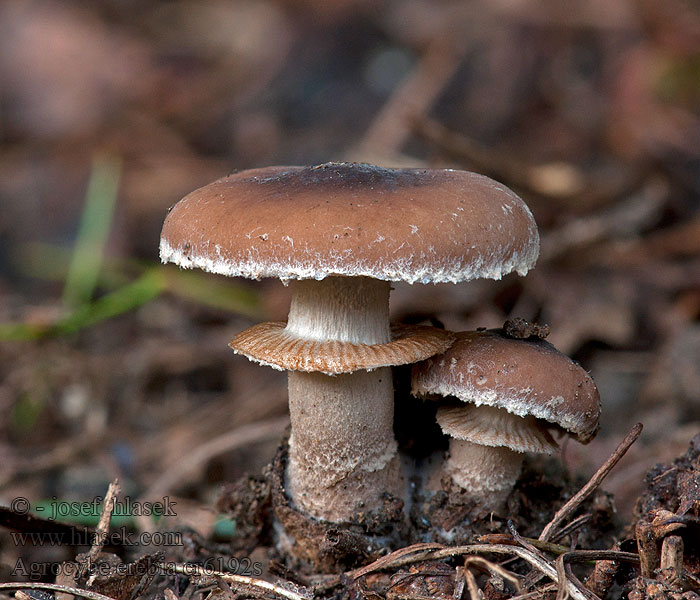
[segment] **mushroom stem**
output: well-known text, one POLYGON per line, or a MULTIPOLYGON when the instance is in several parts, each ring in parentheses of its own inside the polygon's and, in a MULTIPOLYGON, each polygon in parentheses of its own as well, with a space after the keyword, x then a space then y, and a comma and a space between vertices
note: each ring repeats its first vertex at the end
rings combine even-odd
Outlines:
POLYGON ((345 341, 354 343, 373 344, 382 344, 390 341, 389 313, 390 282, 367 278, 329 277, 320 281, 312 280, 296 280, 291 283, 292 299, 286 328, 289 333, 304 339, 345 341))
MULTIPOLYGON (((288 378, 290 411, 292 428, 288 470, 288 487, 292 501, 307 514, 334 522, 349 520, 358 512, 379 508, 385 491, 400 497, 402 485, 393 428, 393 388, 390 368, 383 367, 372 371, 365 370, 334 376, 290 370, 288 378)), ((347 341, 368 344, 386 343, 390 338, 388 313, 389 283, 365 278, 357 279, 332 277, 319 281, 305 280, 292 282, 293 295, 287 330, 298 338, 347 341)))
POLYGON ((520 473, 524 455, 504 446, 486 446, 463 440, 451 439, 449 449, 449 457, 445 465, 445 470, 456 484, 468 491, 483 508, 489 511, 497 511, 502 508, 520 473))

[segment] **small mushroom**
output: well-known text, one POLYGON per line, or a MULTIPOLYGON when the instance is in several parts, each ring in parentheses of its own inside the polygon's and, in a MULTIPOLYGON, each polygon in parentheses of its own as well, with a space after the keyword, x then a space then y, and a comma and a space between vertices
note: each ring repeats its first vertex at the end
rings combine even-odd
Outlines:
POLYGON ((524 452, 554 453, 558 447, 546 428, 573 436, 585 444, 596 435, 600 412, 599 393, 592 379, 585 370, 550 344, 540 339, 515 339, 505 336, 502 330, 458 332, 456 341, 447 352, 414 365, 412 372, 412 394, 421 397, 452 397, 455 403, 442 405, 438 410, 437 419, 443 431, 450 436, 449 455, 442 469, 457 485, 467 490, 487 510, 497 511, 502 507, 520 473, 524 452))
POLYGON ((287 490, 294 504, 312 516, 335 522, 351 519, 358 512, 378 508, 386 491, 402 498, 404 489, 393 431, 393 388, 389 366, 413 363, 445 350, 453 340, 451 333, 431 328, 389 328, 389 282, 456 282, 478 277, 498 278, 513 270, 523 275, 535 262, 539 248, 538 232, 530 211, 514 193, 490 179, 476 174, 450 170, 389 169, 363 164, 329 163, 313 167, 272 167, 241 172, 194 191, 170 210, 161 237, 161 258, 187 268, 198 267, 214 273, 253 278, 276 277, 293 285, 288 322, 258 324, 235 337, 230 344, 234 351, 264 365, 289 371, 288 387, 292 429, 287 470, 287 490))

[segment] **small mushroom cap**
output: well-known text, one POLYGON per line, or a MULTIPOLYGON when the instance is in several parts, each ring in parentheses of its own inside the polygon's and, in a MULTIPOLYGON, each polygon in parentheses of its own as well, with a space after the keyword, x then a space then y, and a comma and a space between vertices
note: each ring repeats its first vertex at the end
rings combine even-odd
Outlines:
POLYGON ((598 390, 589 374, 575 362, 543 340, 523 340, 504 337, 500 330, 457 332, 457 339, 446 353, 433 357, 415 365, 412 372, 412 393, 417 396, 452 396, 477 406, 484 405, 501 408, 521 417, 530 415, 556 425, 585 443, 591 440, 597 432, 600 413, 600 400, 598 390))
POLYGON ((523 275, 535 264, 539 251, 539 234, 530 210, 515 193, 488 177, 458 170, 392 169, 354 163, 329 163, 313 167, 271 167, 244 171, 219 180, 192 192, 171 209, 163 226, 160 250, 162 262, 173 262, 185 268, 195 267, 219 274, 252 278, 275 277, 282 279, 322 279, 330 275, 364 276, 385 280, 429 283, 456 282, 482 277, 498 279, 513 270, 523 275))
POLYGON ((486 406, 478 407, 472 404, 457 406, 441 406, 437 412, 436 419, 444 433, 456 439, 468 441, 480 445, 498 447, 506 447, 518 452, 554 453, 559 447, 538 419, 531 415, 520 417, 502 409, 486 406))
POLYGON ((319 372, 331 375, 413 363, 443 352, 451 345, 454 339, 452 332, 432 327, 392 325, 392 339, 389 343, 369 345, 335 340, 322 341, 297 337, 286 330, 286 322, 268 322, 255 325, 236 335, 229 345, 235 352, 261 364, 281 370, 291 370, 309 372, 319 372))

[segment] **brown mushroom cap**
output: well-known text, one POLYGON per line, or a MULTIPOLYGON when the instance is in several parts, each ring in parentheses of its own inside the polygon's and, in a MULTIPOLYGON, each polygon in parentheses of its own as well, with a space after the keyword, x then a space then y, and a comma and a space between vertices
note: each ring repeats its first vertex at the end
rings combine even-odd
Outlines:
POLYGON ((412 394, 419 396, 453 396, 467 402, 501 408, 521 417, 531 415, 557 425, 583 442, 590 441, 597 433, 600 410, 599 393, 592 379, 584 369, 545 341, 512 339, 503 336, 499 330, 457 333, 457 340, 446 353, 431 358, 415 365, 412 374, 412 394))
POLYGON ((455 336, 451 332, 433 327, 396 325, 392 327, 392 341, 384 344, 360 344, 335 340, 318 340, 301 338, 286 331, 286 322, 267 322, 255 325, 236 335, 229 345, 235 352, 261 364, 281 370, 291 370, 309 372, 319 372, 331 375, 414 363, 445 351, 453 342, 455 336))
POLYGON ((482 175, 456 170, 392 169, 353 163, 329 163, 313 167, 273 167, 244 171, 219 180, 192 192, 172 208, 163 227, 161 239, 161 259, 188 268, 196 267, 219 274, 252 278, 275 277, 282 279, 322 279, 330 275, 364 276, 385 280, 429 283, 456 282, 482 277, 497 279, 514 270, 523 276, 535 263, 539 250, 539 237, 532 214, 522 200, 508 188, 482 175))

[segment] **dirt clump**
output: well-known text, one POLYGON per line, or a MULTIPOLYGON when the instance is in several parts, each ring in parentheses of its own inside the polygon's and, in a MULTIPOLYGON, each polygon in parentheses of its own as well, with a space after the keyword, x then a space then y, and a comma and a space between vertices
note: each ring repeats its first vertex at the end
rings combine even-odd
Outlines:
MULTIPOLYGON (((507 533, 509 520, 522 536, 536 538, 555 513, 581 486, 583 481, 571 477, 557 459, 532 455, 526 458, 521 475, 501 514, 487 512, 474 503, 467 492, 455 484, 447 477, 443 478, 441 491, 431 494, 417 493, 411 508, 412 542, 431 541, 458 545, 472 543, 481 535, 507 533)), ((571 519, 583 516, 581 526, 575 530, 577 543, 588 548, 608 548, 621 525, 616 521, 614 504, 611 495, 598 489, 594 494, 579 507, 571 519)))
POLYGON ((670 464, 660 464, 651 469, 646 475, 646 489, 637 502, 635 509, 636 521, 629 527, 628 534, 636 538, 640 562, 640 575, 627 583, 628 597, 632 600, 663 598, 689 600, 699 598, 700 586, 700 433, 691 440, 688 450, 670 464))
MULTIPOLYGON (((474 543, 482 536, 509 535, 509 522, 522 536, 536 538, 555 512, 580 488, 582 481, 569 477, 556 459, 532 456, 527 459, 521 476, 502 514, 487 512, 474 503, 467 493, 445 477, 442 482, 443 489, 436 492, 415 491, 407 517, 401 500, 388 495, 379 511, 358 514, 352 522, 340 524, 330 523, 309 517, 292 505, 286 494, 284 480, 288 446, 283 441, 270 467, 266 469, 265 478, 247 477, 226 488, 217 505, 220 510, 235 518, 238 532, 232 546, 239 550, 254 548, 257 544, 267 546, 274 560, 288 569, 300 574, 339 573, 372 562, 388 552, 411 544, 432 543, 459 545, 474 543)), ((611 547, 620 528, 615 519, 615 511, 611 496, 599 489, 571 515, 581 523, 568 533, 581 547, 601 549, 611 547)))
POLYGON ((638 500, 635 510, 638 519, 647 515, 653 510, 664 509, 672 512, 680 516, 686 516, 700 517, 700 433, 691 440, 687 452, 674 460, 671 465, 658 464, 649 471, 646 476, 647 489, 638 500))

